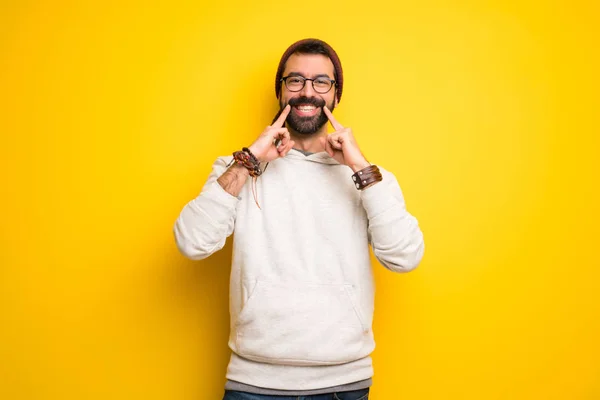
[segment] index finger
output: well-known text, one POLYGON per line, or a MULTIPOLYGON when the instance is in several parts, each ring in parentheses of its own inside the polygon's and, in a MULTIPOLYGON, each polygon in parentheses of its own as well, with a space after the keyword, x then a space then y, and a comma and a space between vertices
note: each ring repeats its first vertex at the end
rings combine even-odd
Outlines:
POLYGON ((331 124, 335 130, 340 130, 345 128, 333 117, 333 116, 331 112, 327 107, 328 106, 323 106, 323 109, 331 124))
POLYGON ((272 125, 274 127, 283 127, 285 121, 290 111, 291 107, 288 103, 282 111, 280 115, 277 119, 272 125))

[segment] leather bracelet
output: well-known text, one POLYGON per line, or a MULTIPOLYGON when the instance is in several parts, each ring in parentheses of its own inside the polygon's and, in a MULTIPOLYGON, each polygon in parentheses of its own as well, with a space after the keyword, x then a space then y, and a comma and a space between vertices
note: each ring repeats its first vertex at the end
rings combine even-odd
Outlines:
POLYGON ((246 168, 249 172, 249 174, 252 178, 252 191, 255 202, 258 208, 261 209, 261 208, 258 202, 256 186, 257 177, 261 175, 263 172, 260 168, 260 163, 258 160, 248 148, 243 147, 241 151, 237 151, 233 153, 233 158, 230 164, 234 162, 246 168))
POLYGON ((379 169, 376 165, 371 165, 351 175, 357 189, 359 190, 363 190, 369 187, 378 182, 382 181, 382 177, 381 173, 379 169))
POLYGON ((257 177, 261 175, 262 171, 260 168, 260 164, 256 157, 252 153, 248 148, 244 147, 241 151, 237 151, 233 153, 233 158, 236 163, 246 168, 249 172, 251 177, 257 177))

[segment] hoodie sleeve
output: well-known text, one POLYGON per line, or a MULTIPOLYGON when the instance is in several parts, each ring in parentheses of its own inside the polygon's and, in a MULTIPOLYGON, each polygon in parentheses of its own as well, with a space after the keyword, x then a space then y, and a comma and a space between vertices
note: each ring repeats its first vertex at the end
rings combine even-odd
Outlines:
POLYGON ((227 159, 219 158, 214 162, 212 171, 201 192, 198 196, 185 205, 174 225, 174 234, 177 245, 182 254, 191 259, 196 260, 204 259, 222 248, 227 238, 233 232, 237 206, 239 199, 226 192, 216 180, 227 168, 227 159))
POLYGON ((424 251, 423 235, 419 227, 418 222, 406 209, 405 202, 399 185, 394 175, 380 167, 383 178, 382 182, 376 184, 364 190, 361 194, 362 202, 368 216, 368 234, 375 256, 383 266, 395 272, 407 272, 416 268, 422 259, 424 251))

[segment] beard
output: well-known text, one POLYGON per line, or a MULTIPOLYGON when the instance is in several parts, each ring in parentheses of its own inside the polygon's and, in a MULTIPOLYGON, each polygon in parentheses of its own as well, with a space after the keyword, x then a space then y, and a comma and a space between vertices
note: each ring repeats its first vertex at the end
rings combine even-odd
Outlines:
MULTIPOLYGON (((303 96, 290 99, 289 103, 291 107, 301 104, 310 104, 320 109, 320 111, 317 115, 304 117, 296 115, 292 110, 287 117, 286 121, 291 129, 300 134, 305 135, 312 135, 321 129, 328 121, 327 115, 323 112, 322 107, 326 105, 326 103, 323 99, 317 98, 310 98, 303 96)), ((327 106, 332 112, 334 108, 334 103, 332 100, 332 104, 327 106)), ((280 102, 280 111, 287 105, 280 102)))

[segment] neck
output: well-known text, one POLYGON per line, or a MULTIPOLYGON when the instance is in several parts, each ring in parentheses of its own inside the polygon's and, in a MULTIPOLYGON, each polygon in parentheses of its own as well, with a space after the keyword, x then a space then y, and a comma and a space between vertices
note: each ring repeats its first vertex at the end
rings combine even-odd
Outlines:
POLYGON ((295 144, 293 148, 307 152, 316 153, 320 152, 325 151, 324 147, 322 143, 321 138, 327 136, 327 125, 324 125, 320 130, 310 135, 304 134, 299 133, 295 131, 288 126, 288 129, 290 133, 291 139, 294 140, 295 144))

